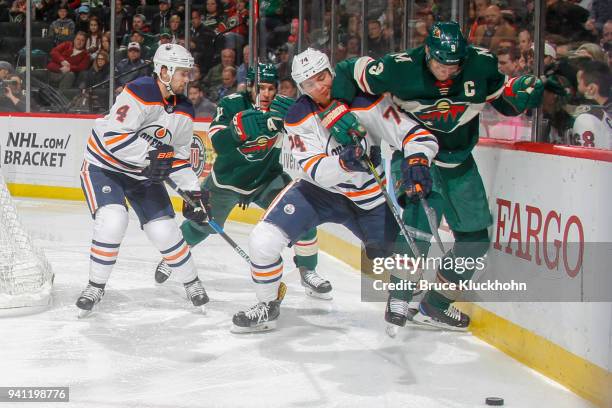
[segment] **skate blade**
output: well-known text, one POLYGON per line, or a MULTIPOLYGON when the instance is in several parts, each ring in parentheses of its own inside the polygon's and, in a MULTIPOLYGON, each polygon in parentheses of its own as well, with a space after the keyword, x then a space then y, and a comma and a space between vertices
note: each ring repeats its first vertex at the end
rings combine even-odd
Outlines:
POLYGON ((254 333, 270 331, 276 329, 277 325, 277 321, 272 321, 263 323, 256 326, 248 327, 243 327, 237 326, 233 323, 230 332, 238 334, 250 333, 254 333))
POLYGON ((91 310, 78 309, 77 316, 78 319, 84 319, 88 317, 93 313, 93 309, 91 310))
POLYGON ((463 332, 467 332, 469 326, 464 328, 451 326, 443 323, 438 322, 423 314, 419 312, 413 317, 412 322, 416 324, 429 327, 433 327, 441 330, 448 331, 463 332))
POLYGON ((307 296, 318 299, 327 300, 332 300, 333 296, 332 298, 331 292, 323 293, 319 293, 311 289, 305 287, 304 289, 307 296))
POLYGON ((387 326, 385 330, 386 334, 391 338, 395 338, 398 332, 399 328, 397 325, 389 324, 387 324, 387 326))

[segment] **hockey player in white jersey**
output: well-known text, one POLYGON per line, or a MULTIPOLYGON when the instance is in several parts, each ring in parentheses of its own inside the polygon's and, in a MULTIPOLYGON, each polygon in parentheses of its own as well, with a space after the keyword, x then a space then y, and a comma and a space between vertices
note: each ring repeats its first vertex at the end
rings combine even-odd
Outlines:
POLYGON ((579 106, 574 113, 575 118, 572 131, 573 143, 585 147, 604 149, 612 149, 612 101, 610 97, 612 82, 612 75, 607 64, 597 61, 588 61, 581 66, 577 73, 578 91, 593 104, 579 106))
POLYGON ((81 172, 81 184, 94 221, 93 237, 90 252, 89 282, 76 303, 81 316, 89 314, 102 297, 128 224, 127 200, 137 215, 142 228, 151 242, 160 252, 177 277, 184 285, 188 298, 198 308, 208 302, 208 297, 200 281, 189 249, 175 221, 170 199, 162 182, 168 177, 198 204, 198 209, 184 204, 183 211, 184 216, 197 222, 206 222, 207 216, 198 180, 189 162, 193 127, 194 110, 189 100, 182 95, 189 81, 189 75, 193 65, 193 58, 185 48, 175 43, 159 46, 154 57, 154 73, 152 77, 142 77, 126 85, 109 112, 104 118, 97 119, 90 135, 81 172))
MULTIPOLYGON (((383 139, 406 156, 421 152, 431 161, 438 151, 437 139, 423 128, 397 111, 387 97, 359 96, 353 101, 350 111, 345 105, 332 102, 331 95, 333 72, 326 54, 310 48, 295 57, 292 66, 292 76, 303 94, 289 110, 285 119, 285 128, 294 141, 292 154, 303 170, 303 178, 293 182, 278 195, 250 234, 249 251, 251 259, 251 275, 258 301, 255 305, 234 315, 232 331, 237 332, 265 331, 275 328, 286 286, 281 283, 283 271, 282 249, 295 242, 307 230, 323 223, 330 222, 344 225, 362 241, 368 258, 381 257, 392 255, 399 228, 386 204, 381 189, 363 161, 364 156, 369 156, 380 174, 384 175, 380 160, 380 144, 383 139)), ((403 302, 401 311, 392 309, 388 303, 385 316, 388 321, 393 321, 393 315, 407 312, 407 303, 403 302)))

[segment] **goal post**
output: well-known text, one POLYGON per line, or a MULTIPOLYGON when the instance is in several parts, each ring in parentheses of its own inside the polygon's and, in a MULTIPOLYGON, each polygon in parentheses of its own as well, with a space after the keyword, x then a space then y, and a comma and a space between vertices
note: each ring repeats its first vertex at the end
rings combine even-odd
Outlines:
POLYGON ((54 276, 49 263, 41 250, 35 247, 30 236, 21 223, 13 201, 2 174, 0 174, 0 316, 7 316, 34 313, 44 310, 51 305, 51 294, 54 276))

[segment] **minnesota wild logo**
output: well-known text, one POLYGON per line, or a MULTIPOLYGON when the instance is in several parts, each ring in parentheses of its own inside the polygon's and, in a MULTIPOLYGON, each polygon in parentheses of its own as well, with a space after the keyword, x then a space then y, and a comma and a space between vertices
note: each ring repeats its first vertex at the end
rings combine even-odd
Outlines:
POLYGON ((266 158, 268 154, 273 148, 277 142, 278 138, 278 134, 271 137, 261 135, 256 140, 252 140, 247 141, 237 148, 242 155, 249 161, 260 161, 266 158))
POLYGON ((462 102, 454 102, 448 99, 443 99, 436 102, 435 105, 429 106, 412 113, 425 124, 429 126, 443 130, 447 128, 454 128, 460 120, 462 115, 468 109, 468 103, 462 102))

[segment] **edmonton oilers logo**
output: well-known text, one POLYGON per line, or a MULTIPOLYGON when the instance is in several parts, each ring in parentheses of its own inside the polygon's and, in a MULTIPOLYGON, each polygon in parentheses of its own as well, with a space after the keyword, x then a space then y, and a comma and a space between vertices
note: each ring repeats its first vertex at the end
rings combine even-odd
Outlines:
POLYGON ((206 148, 202 140, 199 135, 193 134, 191 146, 191 152, 190 159, 191 165, 194 171, 199 178, 202 174, 206 163, 206 148))
MULTIPOLYGON (((141 129, 137 132, 137 136, 143 138, 149 142, 153 141, 160 142, 167 144, 170 144, 173 138, 172 132, 166 128, 162 126, 158 125, 151 125, 145 127, 141 129)), ((151 143, 155 146, 156 143, 151 143)))

